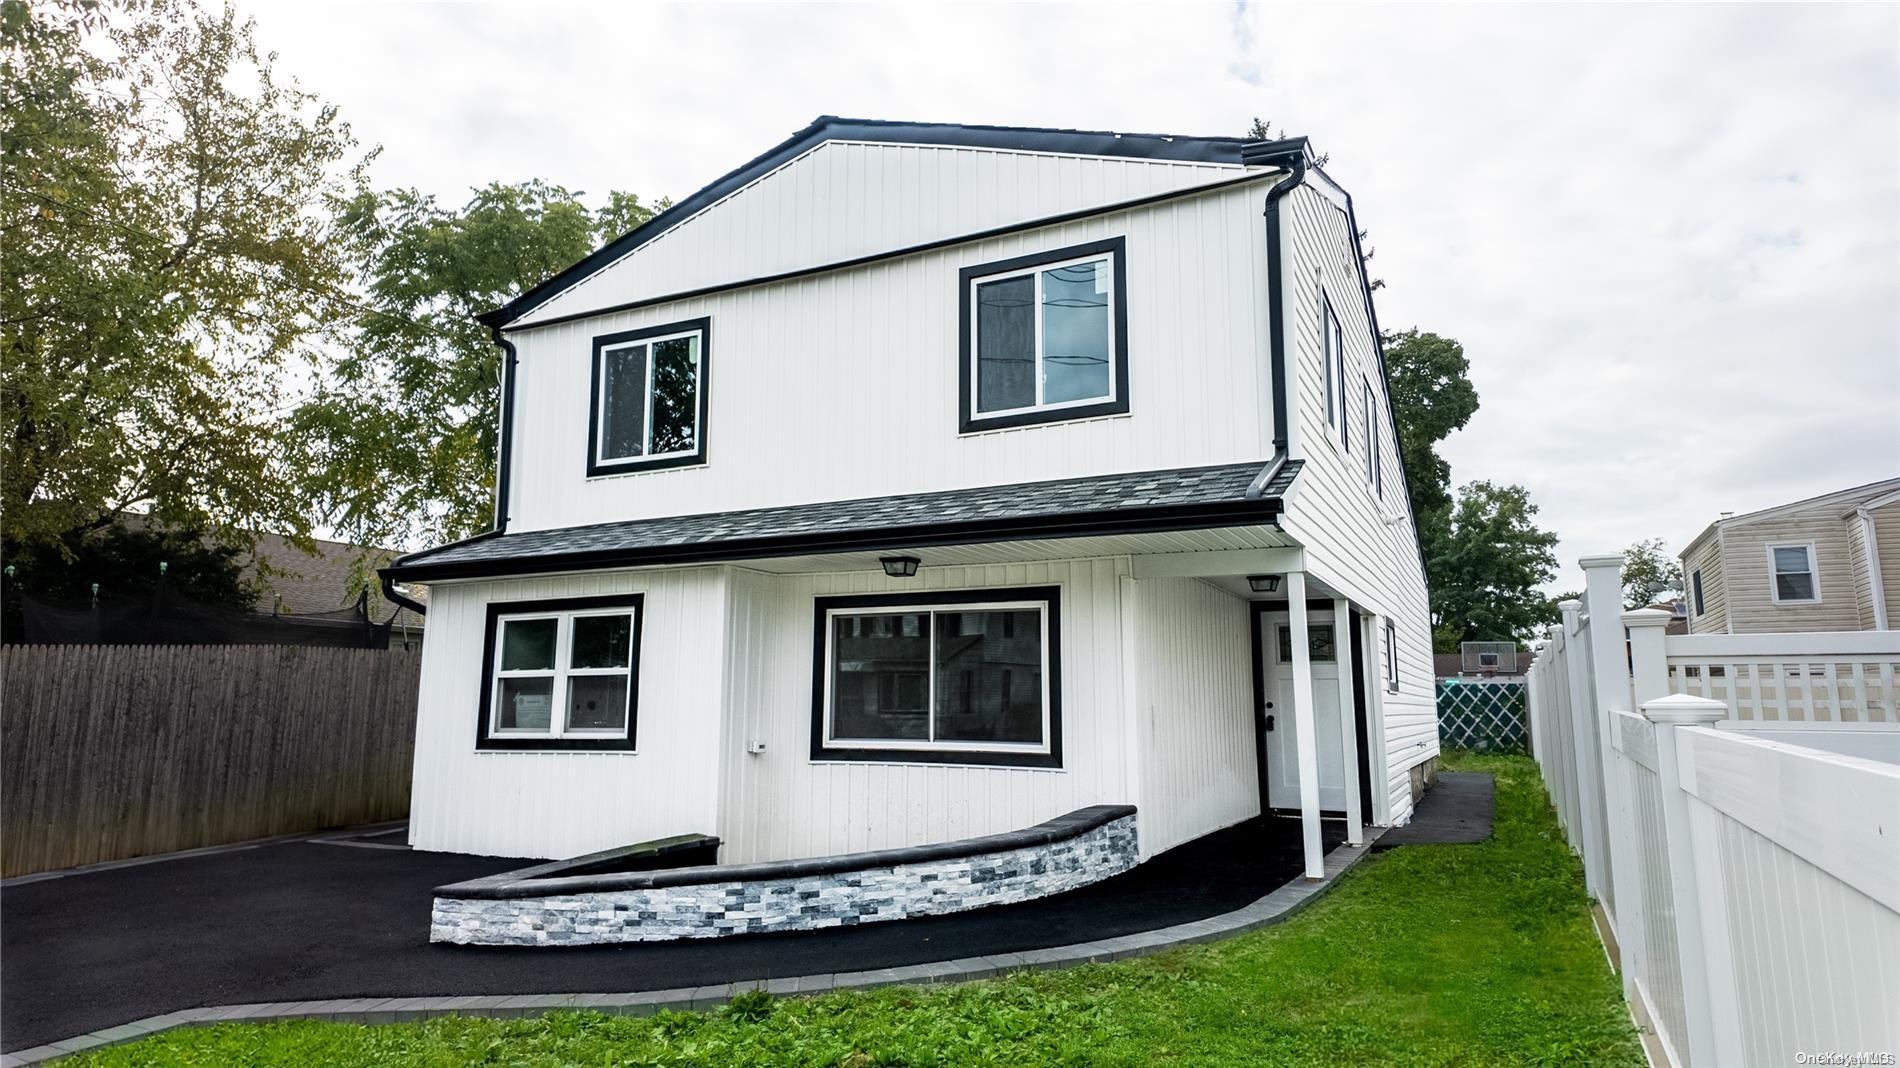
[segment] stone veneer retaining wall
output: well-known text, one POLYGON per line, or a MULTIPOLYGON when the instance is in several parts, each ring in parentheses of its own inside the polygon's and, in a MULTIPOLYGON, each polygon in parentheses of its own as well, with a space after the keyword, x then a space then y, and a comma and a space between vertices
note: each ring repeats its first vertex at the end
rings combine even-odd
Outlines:
MULTIPOLYGON (((815 929, 942 914, 1039 898, 1087 885, 1131 869, 1138 859, 1134 809, 1124 807, 1113 817, 1075 835, 1013 848, 934 857, 913 863, 800 873, 814 862, 789 862, 785 877, 734 879, 531 896, 455 897, 456 886, 440 888, 432 910, 431 941, 464 944, 552 946, 717 937, 736 934, 815 929)), ((1017 832, 968 842, 974 848, 1024 835, 1017 832)), ((707 867, 663 873, 676 878, 700 871, 714 877, 722 868, 707 867)), ((859 854, 865 862, 911 851, 859 854)), ((754 865, 725 869, 735 874, 774 867, 754 865)), ((1100 810, 1081 810, 1063 821, 1100 810)), ((940 854, 949 847, 925 847, 940 854)))

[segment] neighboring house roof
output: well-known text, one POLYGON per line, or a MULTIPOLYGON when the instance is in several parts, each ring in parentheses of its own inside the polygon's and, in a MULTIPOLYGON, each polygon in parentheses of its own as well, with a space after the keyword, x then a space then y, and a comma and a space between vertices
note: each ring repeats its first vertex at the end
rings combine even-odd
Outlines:
POLYGON ((403 581, 791 556, 831 552, 1197 529, 1272 524, 1302 464, 1297 460, 1287 462, 1256 498, 1246 493, 1263 466, 1260 462, 1119 474, 762 509, 659 518, 483 536, 402 557, 385 569, 385 576, 403 581))
MULTIPOLYGON (((358 555, 367 555, 365 575, 371 575, 398 555, 397 551, 326 540, 313 540, 314 553, 306 552, 275 534, 261 534, 244 569, 246 579, 256 575, 258 562, 266 563, 273 572, 265 578, 256 606, 259 611, 269 612, 279 608, 290 614, 329 612, 350 607, 358 598, 350 589, 351 565, 358 555)), ((394 611, 396 625, 422 627, 423 618, 408 610, 384 603, 371 583, 372 614, 381 623, 394 611)), ((412 591, 419 601, 427 599, 412 591)))
POLYGON ((1678 559, 1686 560, 1703 542, 1719 529, 1753 522, 1792 512, 1821 508, 1832 504, 1839 505, 1845 514, 1875 498, 1886 498, 1900 492, 1900 478, 1890 478, 1741 514, 1723 517, 1710 524, 1689 543, 1678 555, 1678 559))
POLYGON ((1194 137, 1038 128, 889 121, 820 116, 804 129, 651 218, 648 222, 603 246, 583 260, 532 287, 504 305, 477 317, 482 324, 498 328, 518 319, 581 280, 597 272, 728 195, 826 141, 841 140, 903 144, 921 144, 1203 163, 1242 165, 1241 148, 1251 141, 1243 137, 1194 137))

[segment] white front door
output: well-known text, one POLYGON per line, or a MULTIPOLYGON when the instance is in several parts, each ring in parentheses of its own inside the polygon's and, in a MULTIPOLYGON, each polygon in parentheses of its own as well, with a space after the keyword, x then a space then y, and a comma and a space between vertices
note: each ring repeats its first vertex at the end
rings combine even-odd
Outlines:
MULTIPOLYGON (((1266 744, 1269 804, 1272 808, 1297 810, 1300 806, 1300 785, 1293 697, 1293 669, 1289 617, 1284 612, 1260 614, 1262 660, 1268 666, 1265 697, 1270 707, 1261 710, 1267 718, 1266 744)), ((1320 807, 1324 810, 1344 811, 1346 804, 1340 710, 1341 671, 1332 628, 1333 611, 1309 610, 1307 615, 1318 750, 1320 807)))

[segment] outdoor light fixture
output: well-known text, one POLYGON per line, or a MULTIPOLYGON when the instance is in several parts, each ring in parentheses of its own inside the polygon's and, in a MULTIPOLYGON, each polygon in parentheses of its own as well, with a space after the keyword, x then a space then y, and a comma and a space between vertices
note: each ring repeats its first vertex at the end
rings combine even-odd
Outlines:
POLYGON ((891 556, 880 558, 880 562, 887 576, 897 578, 915 577, 920 561, 917 557, 910 556, 891 556))
POLYGON ((1278 591, 1282 577, 1278 575, 1255 575, 1248 576, 1247 580, 1253 592, 1258 593, 1272 593, 1278 591))

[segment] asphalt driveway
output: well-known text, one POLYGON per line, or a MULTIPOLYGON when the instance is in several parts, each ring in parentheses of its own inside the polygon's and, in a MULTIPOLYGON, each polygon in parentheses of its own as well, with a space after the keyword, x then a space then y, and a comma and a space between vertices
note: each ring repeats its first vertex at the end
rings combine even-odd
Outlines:
MULTIPOLYGON (((1190 921, 1237 909, 1301 873, 1298 822, 1276 819, 1243 824, 1170 851, 1123 875, 1055 898, 958 914, 829 930, 652 944, 562 948, 444 946, 427 942, 432 887, 523 866, 519 860, 361 848, 297 841, 74 875, 0 888, 0 1050, 15 1051, 141 1018, 203 1005, 338 998, 630 992, 887 967, 1088 942, 1190 921)), ((1324 842, 1329 850, 1340 842, 1344 826, 1328 822, 1324 842)))

